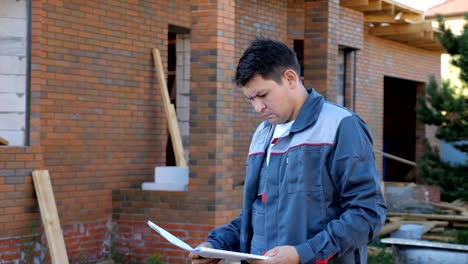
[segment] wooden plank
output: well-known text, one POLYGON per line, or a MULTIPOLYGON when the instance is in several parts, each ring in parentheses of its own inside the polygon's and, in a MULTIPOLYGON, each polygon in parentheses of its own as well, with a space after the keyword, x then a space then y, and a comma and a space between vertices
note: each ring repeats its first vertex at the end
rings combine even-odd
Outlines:
POLYGON ((369 34, 376 36, 397 35, 397 34, 418 33, 424 31, 428 31, 432 30, 432 27, 426 23, 421 23, 419 24, 395 24, 387 26, 374 27, 369 29, 369 34))
POLYGON ((178 122, 175 109, 174 104, 171 104, 169 115, 170 117, 168 120, 169 123, 170 121, 169 128, 172 142, 177 166, 184 167, 188 166, 187 165, 185 160, 184 151, 181 134, 179 129, 178 122))
POLYGON ((432 202, 428 202, 428 204, 429 204, 440 209, 447 209, 452 210, 460 214, 465 216, 468 214, 468 210, 466 210, 466 208, 453 205, 454 204, 444 202, 436 203, 432 202))
POLYGON ((153 48, 153 57, 156 68, 157 74, 158 79, 162 97, 163 104, 168 124, 170 134, 174 150, 174 154, 176 159, 176 166, 186 167, 187 165, 185 159, 183 146, 176 114, 174 107, 171 103, 164 74, 164 70, 161 59, 160 52, 157 48, 153 48))
POLYGON ((387 213, 387 217, 399 216, 407 218, 418 219, 430 219, 447 221, 451 221, 468 222, 468 216, 449 215, 435 214, 421 214, 401 213, 387 213))
POLYGON ((456 237, 451 236, 447 236, 435 235, 424 234, 421 238, 424 240, 438 241, 445 242, 452 242, 456 240, 456 237))
POLYGON ((420 40, 424 38, 424 32, 418 32, 414 33, 411 33, 394 35, 384 36, 385 39, 388 39, 402 42, 407 41, 413 41, 420 40))
POLYGON ((382 1, 380 0, 372 0, 370 1, 369 1, 368 5, 363 6, 359 6, 355 7, 355 9, 362 12, 369 11, 378 11, 382 10, 382 1))
POLYGON ((445 221, 412 221, 404 220, 402 221, 397 221, 392 223, 388 223, 384 225, 384 226, 379 233, 380 236, 393 232, 399 229, 401 225, 406 224, 415 224, 424 226, 423 234, 424 233, 426 233, 436 227, 445 227, 449 225, 449 222, 445 221))
POLYGON ((0 137, 0 145, 5 145, 5 146, 9 145, 9 144, 8 140, 4 139, 5 138, 0 137))
POLYGON ((468 223, 452 223, 453 227, 460 228, 468 228, 468 223))
POLYGON ((403 163, 414 166, 416 166, 416 164, 415 162, 404 159, 390 154, 384 152, 376 149, 374 149, 375 152, 380 154, 385 157, 396 160, 403 163))
POLYGON ((384 15, 365 15, 364 18, 364 22, 385 23, 405 23, 405 19, 409 19, 413 21, 418 21, 422 23, 423 19, 422 15, 404 14, 398 17, 394 15, 390 15, 386 14, 384 15))
POLYGON ((32 173, 36 194, 39 205, 41 216, 45 231, 52 262, 54 264, 64 264, 68 263, 68 259, 59 218, 57 210, 54 196, 49 174, 47 170, 34 170, 32 173))
POLYGON ((383 0, 384 3, 391 5, 393 5, 395 10, 396 11, 400 12, 401 11, 405 13, 407 13, 418 14, 423 15, 424 11, 419 10, 415 8, 408 6, 402 3, 400 2, 402 1, 397 2, 392 0, 383 0))

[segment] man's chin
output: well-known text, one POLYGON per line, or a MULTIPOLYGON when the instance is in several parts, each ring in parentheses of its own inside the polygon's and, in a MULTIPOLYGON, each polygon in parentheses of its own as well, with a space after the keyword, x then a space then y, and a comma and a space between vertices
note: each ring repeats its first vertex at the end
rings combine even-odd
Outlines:
POLYGON ((282 122, 279 120, 275 118, 268 118, 264 120, 268 121, 270 124, 274 125, 281 124, 285 122, 282 122))

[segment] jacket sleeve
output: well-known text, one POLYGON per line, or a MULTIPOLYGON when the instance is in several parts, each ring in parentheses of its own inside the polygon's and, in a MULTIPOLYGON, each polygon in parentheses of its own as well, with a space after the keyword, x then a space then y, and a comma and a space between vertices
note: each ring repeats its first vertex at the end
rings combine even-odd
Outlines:
POLYGON ((346 253, 365 246, 368 242, 377 236, 386 218, 386 209, 377 171, 371 136, 366 124, 356 114, 343 119, 340 124, 336 133, 334 145, 327 158, 328 163, 327 169, 336 190, 339 194, 342 213, 339 217, 327 223, 326 229, 316 235, 305 243, 295 246, 301 258, 301 263, 313 263, 317 260, 330 258, 334 256, 339 257, 346 253))
POLYGON ((207 242, 211 243, 212 247, 216 249, 220 249, 234 251, 239 252, 240 241, 239 236, 240 238, 241 215, 240 215, 234 219, 229 223, 225 225, 218 227, 214 229, 209 233, 207 242))

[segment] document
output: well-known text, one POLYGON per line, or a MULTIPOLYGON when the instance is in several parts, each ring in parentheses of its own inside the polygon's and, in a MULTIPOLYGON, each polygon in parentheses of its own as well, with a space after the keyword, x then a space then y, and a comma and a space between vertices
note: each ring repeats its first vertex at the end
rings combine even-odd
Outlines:
POLYGON ((177 246, 187 251, 196 253, 196 254, 205 258, 223 259, 227 259, 233 261, 237 261, 251 259, 257 259, 261 260, 269 257, 258 255, 242 253, 224 250, 221 250, 203 247, 192 248, 192 247, 162 228, 150 221, 146 222, 150 227, 156 231, 168 241, 172 244, 177 246))

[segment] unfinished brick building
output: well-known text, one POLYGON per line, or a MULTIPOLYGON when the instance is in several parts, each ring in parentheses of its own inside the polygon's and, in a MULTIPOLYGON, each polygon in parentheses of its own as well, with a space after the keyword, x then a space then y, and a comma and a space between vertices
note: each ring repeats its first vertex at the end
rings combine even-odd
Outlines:
MULTIPOLYGON (((147 220, 153 220, 194 246, 203 241, 208 230, 233 218, 240 211, 245 163, 250 137, 260 119, 232 82, 236 62, 245 48, 256 35, 285 41, 295 49, 303 66, 303 78, 306 86, 316 88, 330 100, 346 106, 361 115, 371 129, 375 139, 375 148, 413 161, 421 149, 416 139, 428 133, 415 119, 414 105, 430 75, 439 75, 441 50, 434 37, 432 28, 424 23, 422 13, 387 0, 303 0, 276 1, 272 0, 196 0, 188 1, 130 0, 108 1, 12 0, 3 2, 0 14, 0 135, 9 144, 0 148, 0 263, 20 263, 32 255, 39 259, 47 248, 31 176, 33 169, 48 169, 50 174, 68 256, 72 263, 92 263, 109 257, 111 253, 139 262, 158 252, 166 263, 187 263, 186 253, 168 244, 145 224, 147 220), (153 180, 155 166, 174 165, 173 153, 168 145, 167 125, 151 53, 153 47, 161 50, 172 98, 176 106, 190 174, 188 191, 142 191, 141 183, 153 180)), ((379 167, 385 180, 402 181, 411 168, 378 157, 379 167)))

